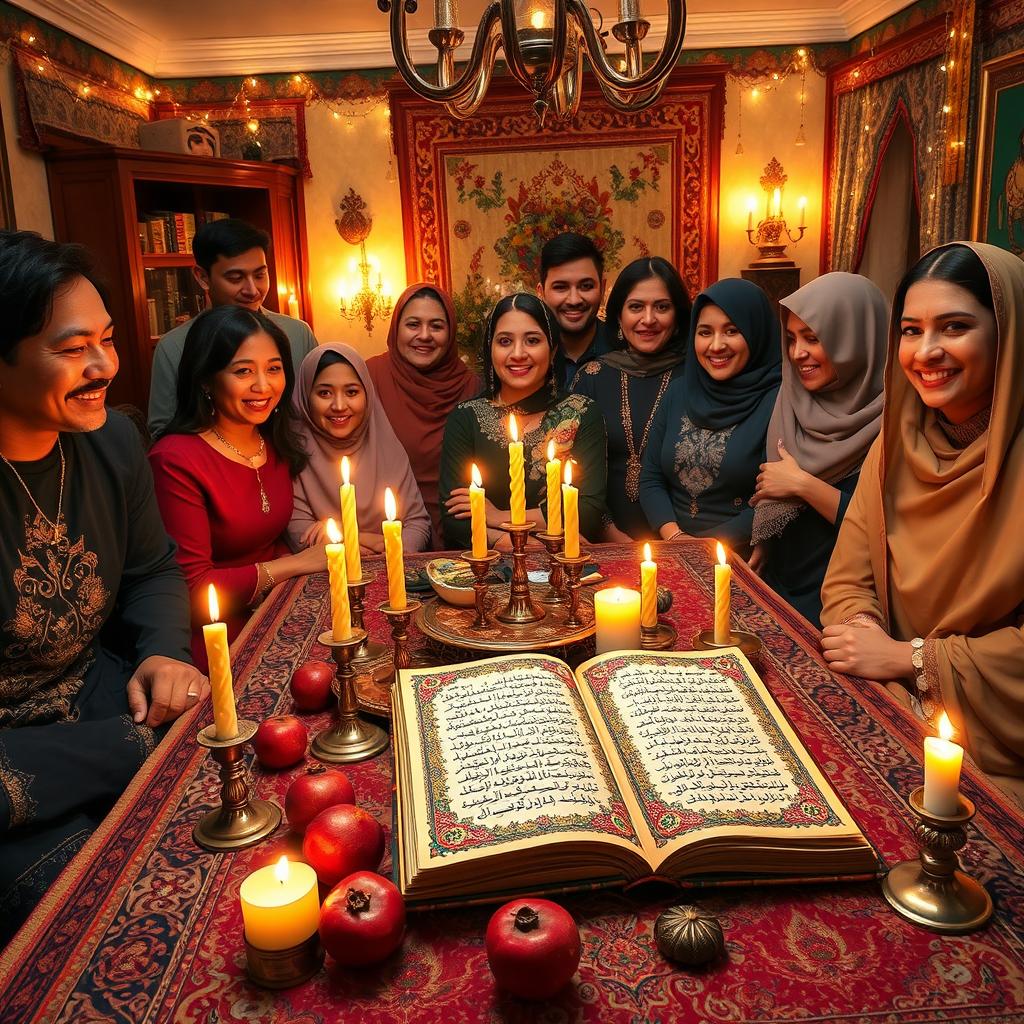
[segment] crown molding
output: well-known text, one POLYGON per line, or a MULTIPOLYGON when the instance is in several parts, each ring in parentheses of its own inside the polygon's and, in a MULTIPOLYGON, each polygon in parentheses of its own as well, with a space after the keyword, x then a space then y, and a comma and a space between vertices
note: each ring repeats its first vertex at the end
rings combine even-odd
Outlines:
POLYGON ((879 24, 888 18, 911 5, 911 0, 844 0, 839 6, 845 24, 847 40, 879 24))

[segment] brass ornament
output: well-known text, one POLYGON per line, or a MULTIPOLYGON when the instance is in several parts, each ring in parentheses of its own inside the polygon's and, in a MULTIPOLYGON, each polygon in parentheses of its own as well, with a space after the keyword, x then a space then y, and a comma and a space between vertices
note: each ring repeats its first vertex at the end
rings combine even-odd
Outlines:
POLYGON ((689 966, 703 965, 723 956, 725 952, 724 934, 718 918, 692 905, 678 905, 667 909, 659 915, 655 925, 655 939, 659 952, 668 959, 689 966))

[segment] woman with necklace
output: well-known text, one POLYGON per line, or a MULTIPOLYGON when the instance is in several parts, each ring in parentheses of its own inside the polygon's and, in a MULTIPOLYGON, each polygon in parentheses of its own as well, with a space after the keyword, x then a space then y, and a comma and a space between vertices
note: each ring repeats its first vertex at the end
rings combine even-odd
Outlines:
POLYGON ((602 535, 606 513, 605 502, 607 438, 601 412, 589 398, 561 392, 562 371, 557 320, 545 304, 533 294, 519 293, 502 298, 490 313, 483 345, 484 395, 455 407, 449 418, 443 441, 440 480, 442 523, 446 547, 464 549, 470 546, 469 480, 472 463, 477 465, 485 486, 488 542, 497 549, 509 548, 508 536, 498 526, 510 516, 509 443, 509 416, 515 414, 524 449, 527 519, 543 528, 546 522, 546 469, 549 442, 553 442, 555 458, 574 462, 574 481, 579 487, 580 532, 595 541, 602 535))
POLYGON ((260 314, 233 305, 209 309, 196 318, 186 339, 178 374, 176 412, 165 433, 150 451, 157 496, 167 530, 178 545, 178 557, 192 598, 193 654, 197 664, 206 665, 201 626, 209 621, 208 584, 215 584, 229 639, 235 638, 250 611, 277 582, 325 568, 326 558, 321 543, 292 555, 284 536, 293 511, 293 477, 307 464, 290 405, 283 397, 292 391, 293 372, 287 339, 277 326, 260 314))
POLYGON ((618 343, 616 350, 584 365, 577 374, 571 390, 593 399, 603 413, 608 435, 608 474, 607 503, 613 522, 605 532, 606 540, 650 539, 654 535, 639 503, 639 482, 643 455, 653 421, 670 383, 682 373, 691 304, 678 273, 668 261, 655 257, 635 260, 620 272, 606 304, 607 323, 616 327, 618 343))

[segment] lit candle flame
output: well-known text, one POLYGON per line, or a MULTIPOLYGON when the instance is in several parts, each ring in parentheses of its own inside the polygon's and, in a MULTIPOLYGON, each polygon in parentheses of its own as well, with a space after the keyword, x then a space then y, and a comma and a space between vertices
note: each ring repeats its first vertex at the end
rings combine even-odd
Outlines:
POLYGON ((644 543, 644 561, 651 561, 652 557, 651 548, 649 543, 644 543))
POLYGON ((325 528, 330 543, 335 544, 341 543, 342 539, 342 535, 334 519, 328 517, 325 528))
POLYGON ((286 856, 282 856, 275 865, 274 873, 276 878, 282 885, 288 882, 289 874, 289 863, 286 856))
POLYGON ((514 414, 509 416, 509 431, 512 442, 517 442, 519 439, 517 422, 514 414))
POLYGON ((477 487, 482 487, 482 478, 477 465, 473 462, 471 469, 471 483, 477 487))
POLYGON ((718 563, 723 566, 727 564, 725 550, 723 546, 720 542, 717 542, 717 553, 718 563))
POLYGON ((756 201, 754 197, 748 197, 747 204, 747 209, 749 213, 753 213, 756 208, 756 201))
POLYGON ((210 619, 211 623, 219 621, 219 604, 215 586, 211 583, 208 588, 208 602, 210 619))
POLYGON ((940 737, 946 741, 952 741, 954 730, 946 712, 944 711, 941 716, 938 723, 938 729, 940 737))
POLYGON ((343 456, 341 460, 340 467, 342 482, 345 486, 350 484, 350 461, 348 456, 343 456))
POLYGON ((553 437, 549 442, 547 448, 547 457, 548 461, 554 461, 556 456, 555 455, 555 443, 553 437))
POLYGON ((536 30, 544 29, 545 25, 545 13, 541 10, 536 10, 531 13, 530 20, 531 26, 536 30))
POLYGON ((385 513, 387 521, 394 521, 397 517, 397 506, 395 497, 391 488, 387 487, 385 491, 384 503, 385 507, 385 513))
POLYGON ((805 209, 807 205, 807 199, 805 196, 801 196, 798 204, 801 211, 805 209))
POLYGON ((565 464, 564 473, 564 483, 570 485, 572 484, 572 460, 567 460, 565 464))

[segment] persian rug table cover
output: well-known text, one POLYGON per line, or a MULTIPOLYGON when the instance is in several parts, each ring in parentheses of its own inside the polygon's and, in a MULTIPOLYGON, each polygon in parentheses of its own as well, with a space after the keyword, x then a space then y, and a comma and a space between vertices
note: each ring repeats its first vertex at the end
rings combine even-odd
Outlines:
MULTIPOLYGON (((966 936, 940 936, 905 922, 888 910, 877 882, 709 888, 680 894, 719 916, 726 934, 727 960, 697 971, 673 966, 657 953, 652 934, 658 912, 681 895, 597 891, 563 899, 582 929, 583 955, 575 982, 549 1003, 533 1006, 497 992, 487 966, 483 938, 492 907, 412 913, 402 949, 378 967, 347 971, 331 965, 301 986, 276 993, 258 989, 245 976, 238 889, 245 875, 285 853, 299 857, 299 845, 285 827, 255 849, 229 854, 207 854, 191 841, 192 825, 218 798, 216 765, 195 743, 195 730, 212 719, 208 702, 177 723, 118 804, 0 958, 0 1020, 7 1022, 261 1022, 265 1024, 316 1024, 341 1020, 375 1022, 580 1021, 622 1022, 827 1021, 920 1024, 942 1021, 1024 1021, 1024 938, 1021 870, 1024 859, 1024 814, 968 764, 962 789, 979 807, 962 860, 995 898, 996 914, 988 929, 966 936)), ((874 685, 829 673, 819 655, 815 630, 739 563, 733 575, 734 621, 764 639, 760 675, 887 865, 917 854, 906 796, 921 780, 923 727, 874 685)), ((269 597, 236 643, 233 654, 240 717, 257 720, 293 710, 287 683, 294 666, 329 653, 315 639, 329 619, 326 576, 321 574, 284 583, 269 597)), ((661 581, 675 592, 670 618, 684 640, 709 623, 714 578, 711 550, 703 541, 655 545, 661 581)), ((393 766, 389 753, 348 768, 359 801, 391 832, 393 766)), ((638 554, 631 545, 608 545, 592 549, 607 577, 636 586, 638 554)), ((252 765, 257 794, 282 802, 287 786, 303 767, 267 774, 252 765)), ((366 614, 370 634, 385 639, 383 617, 374 610, 366 614)), ((384 598, 384 572, 367 595, 370 610, 384 598)), ((311 734, 330 720, 324 713, 304 717, 311 734)))

